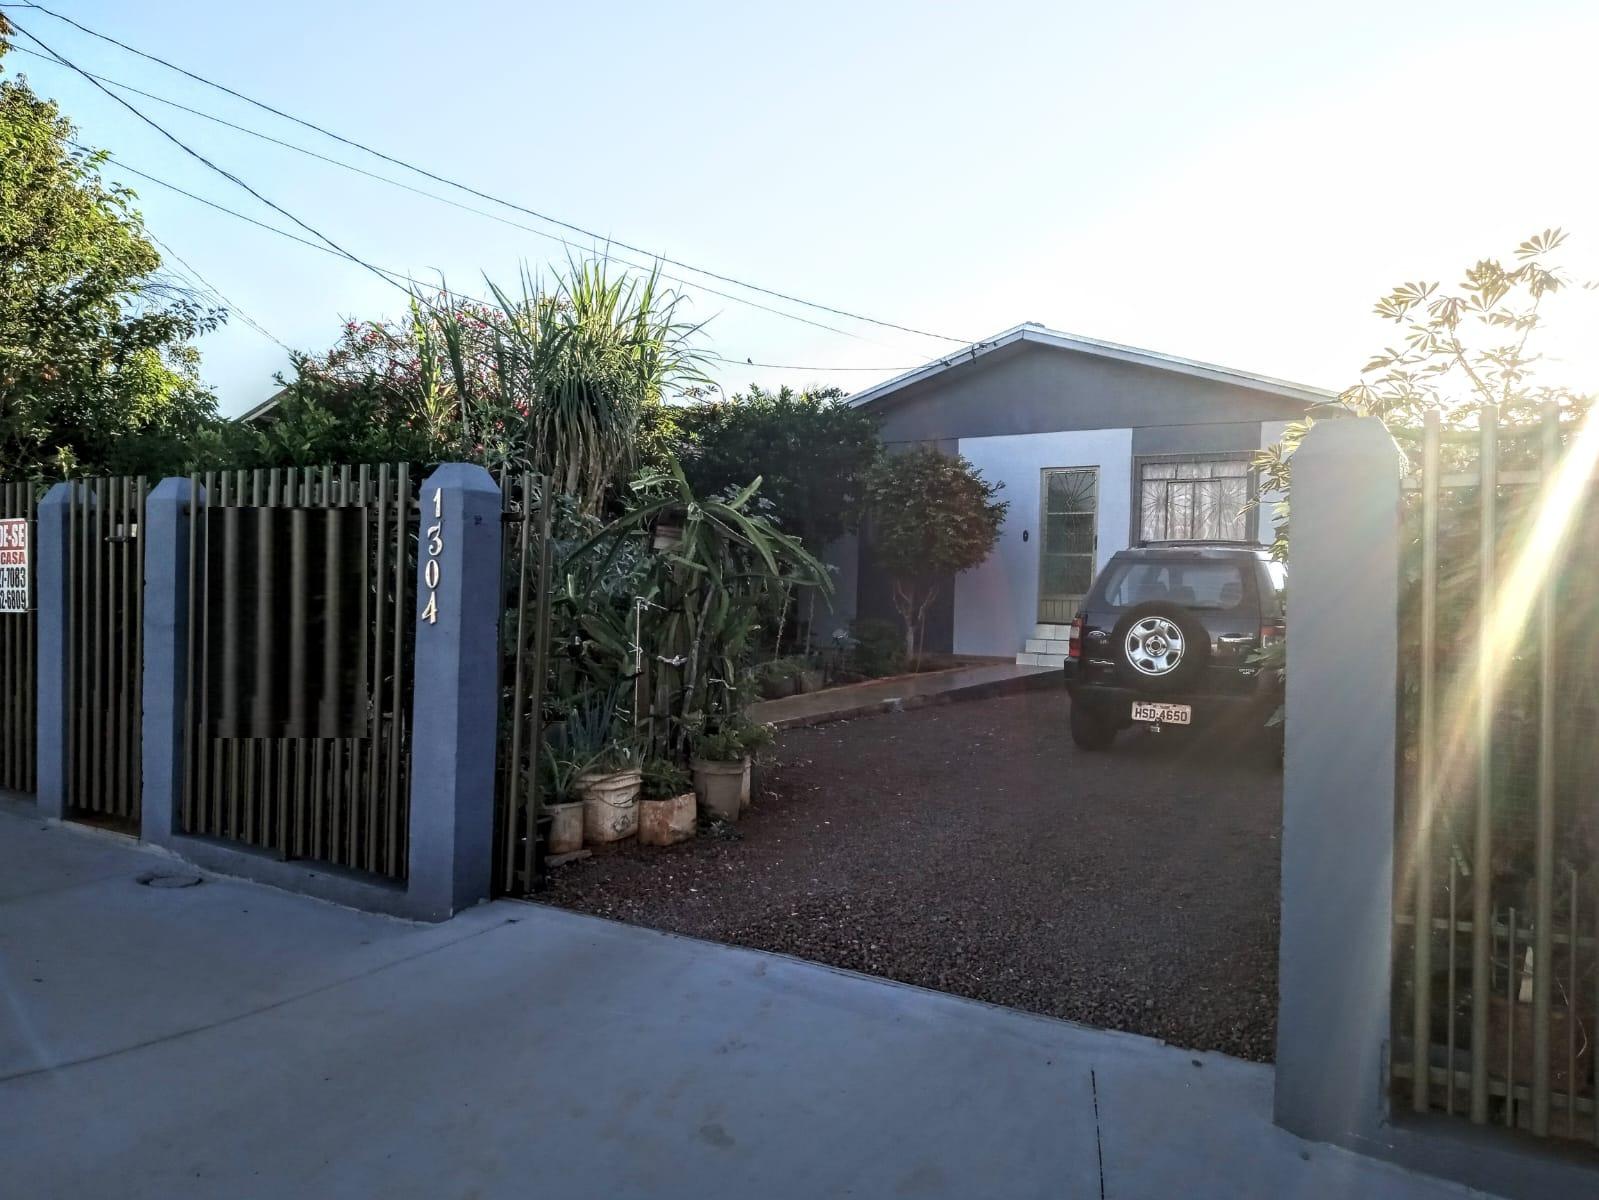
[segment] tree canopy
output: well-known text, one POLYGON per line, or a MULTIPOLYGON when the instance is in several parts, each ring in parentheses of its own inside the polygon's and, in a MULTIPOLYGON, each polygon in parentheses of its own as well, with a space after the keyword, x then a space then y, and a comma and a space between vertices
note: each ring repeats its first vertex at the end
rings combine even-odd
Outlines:
MULTIPOLYGON (((105 155, 76 148, 73 128, 53 103, 38 98, 21 76, 0 80, 0 460, 11 475, 180 470, 206 439, 221 436, 214 396, 199 380, 194 338, 223 321, 226 313, 203 305, 159 276, 161 258, 145 233, 132 191, 105 182, 98 171, 105 155)), ((4 17, 0 17, 0 63, 6 50, 4 17)))
POLYGON ((906 624, 907 654, 914 660, 919 654, 922 626, 931 603, 948 577, 981 564, 992 550, 1009 504, 994 498, 1004 484, 987 482, 965 457, 946 455, 929 446, 884 458, 870 478, 868 488, 871 545, 893 582, 894 605, 906 624))

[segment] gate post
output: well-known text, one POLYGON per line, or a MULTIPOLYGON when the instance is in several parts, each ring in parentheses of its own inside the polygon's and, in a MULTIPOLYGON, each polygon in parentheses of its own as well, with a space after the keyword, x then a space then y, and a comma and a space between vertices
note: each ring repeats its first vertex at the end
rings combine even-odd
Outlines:
POLYGON ((71 702, 68 652, 69 644, 69 590, 68 568, 71 546, 70 514, 72 483, 62 482, 53 485, 38 505, 35 531, 37 673, 36 746, 36 803, 41 816, 61 820, 67 807, 68 757, 68 706, 71 702))
POLYGON ((162 480, 147 497, 144 517, 143 668, 142 776, 141 839, 161 846, 171 843, 183 785, 184 726, 188 660, 187 625, 190 600, 188 572, 193 484, 188 479, 175 477, 162 480))
POLYGON ((417 628, 414 671, 408 891, 413 915, 439 921, 491 894, 498 707, 498 629, 503 605, 501 493, 488 472, 475 464, 451 463, 440 466, 421 486, 417 592, 417 628))
POLYGON ((1293 457, 1292 520, 1286 690, 1286 750, 1283 801, 1280 972, 1274 1116, 1277 1123, 1304 1138, 1370 1147, 1386 1117, 1393 916, 1402 457, 1380 420, 1366 418, 1321 421, 1312 429, 1293 457))

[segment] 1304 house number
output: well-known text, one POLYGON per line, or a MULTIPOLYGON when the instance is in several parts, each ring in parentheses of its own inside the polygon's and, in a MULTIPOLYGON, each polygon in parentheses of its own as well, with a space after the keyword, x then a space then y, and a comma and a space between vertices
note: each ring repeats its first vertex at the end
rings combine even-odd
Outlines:
POLYGON ((433 522, 426 527, 425 560, 423 570, 423 584, 427 592, 427 602, 421 614, 422 619, 431 624, 436 624, 438 617, 438 602, 437 591, 441 578, 441 560, 444 547, 442 508, 442 489, 436 488, 432 500, 432 512, 433 522))

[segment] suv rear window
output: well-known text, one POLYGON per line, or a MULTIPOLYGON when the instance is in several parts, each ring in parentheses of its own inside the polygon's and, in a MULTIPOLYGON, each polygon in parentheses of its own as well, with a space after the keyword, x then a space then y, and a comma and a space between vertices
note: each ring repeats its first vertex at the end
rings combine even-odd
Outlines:
POLYGON ((1102 604, 1116 611, 1152 601, 1164 601, 1195 609, 1228 610, 1237 608, 1245 599, 1245 577, 1239 563, 1208 560, 1126 560, 1112 560, 1102 582, 1102 604))

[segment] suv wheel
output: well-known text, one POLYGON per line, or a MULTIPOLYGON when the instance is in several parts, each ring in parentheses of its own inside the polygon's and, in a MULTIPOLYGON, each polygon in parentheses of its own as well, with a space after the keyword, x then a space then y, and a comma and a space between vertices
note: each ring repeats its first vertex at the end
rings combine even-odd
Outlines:
POLYGON ((1120 676, 1130 686, 1142 691, 1171 693, 1197 678, 1209 656, 1209 637, 1203 625, 1183 606, 1163 601, 1153 601, 1130 608, 1117 623, 1111 635, 1111 644, 1120 676))
POLYGON ((1070 707, 1069 720, 1071 737, 1077 747, 1086 751, 1100 751, 1108 748, 1114 741, 1118 728, 1105 718, 1074 702, 1070 707))

